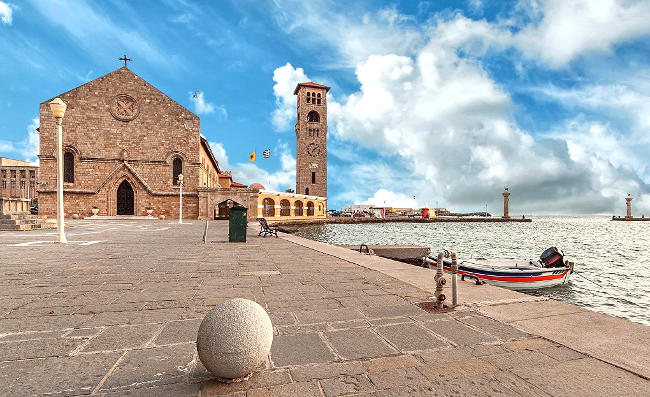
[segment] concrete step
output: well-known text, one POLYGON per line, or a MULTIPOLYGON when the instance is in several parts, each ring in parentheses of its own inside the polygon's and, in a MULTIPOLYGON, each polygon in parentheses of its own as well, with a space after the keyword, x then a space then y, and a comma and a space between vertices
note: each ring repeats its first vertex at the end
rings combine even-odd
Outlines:
POLYGON ((17 223, 39 223, 43 221, 41 219, 33 218, 23 218, 21 219, 0 219, 0 224, 17 223))
POLYGON ((32 230, 56 228, 56 222, 36 215, 24 214, 4 214, 0 216, 0 230, 10 230, 14 231, 19 230, 32 230))

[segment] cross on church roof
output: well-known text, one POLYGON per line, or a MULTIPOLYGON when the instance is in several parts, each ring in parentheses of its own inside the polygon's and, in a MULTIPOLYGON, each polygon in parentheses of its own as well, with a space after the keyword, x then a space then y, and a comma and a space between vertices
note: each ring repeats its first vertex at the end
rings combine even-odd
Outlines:
POLYGON ((128 61, 132 61, 132 59, 126 57, 128 56, 124 55, 122 58, 118 58, 118 60, 124 61, 124 65, 125 69, 127 67, 127 63, 128 61))

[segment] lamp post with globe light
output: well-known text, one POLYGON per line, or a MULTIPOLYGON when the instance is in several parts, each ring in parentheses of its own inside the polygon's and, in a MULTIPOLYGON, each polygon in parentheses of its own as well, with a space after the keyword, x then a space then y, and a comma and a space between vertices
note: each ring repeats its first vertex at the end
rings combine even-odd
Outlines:
POLYGON ((57 153, 57 229, 58 243, 67 243, 67 241, 64 230, 64 217, 63 194, 63 170, 62 137, 62 122, 67 106, 61 99, 57 97, 49 103, 51 111, 56 121, 58 134, 57 153))
POLYGON ((178 176, 178 180, 180 188, 179 199, 179 219, 178 223, 182 225, 182 207, 183 195, 182 197, 183 191, 183 174, 179 174, 178 176))

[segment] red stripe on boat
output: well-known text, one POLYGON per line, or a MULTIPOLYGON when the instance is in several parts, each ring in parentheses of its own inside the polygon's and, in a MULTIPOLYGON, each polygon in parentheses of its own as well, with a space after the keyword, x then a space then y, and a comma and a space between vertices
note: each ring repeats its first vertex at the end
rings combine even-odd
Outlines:
POLYGON ((506 277, 485 275, 473 273, 467 273, 459 271, 459 274, 464 274, 473 276, 482 279, 498 281, 519 282, 526 282, 541 281, 558 279, 564 277, 566 272, 559 274, 544 276, 522 277, 506 277))
MULTIPOLYGON (((555 274, 544 276, 513 277, 494 276, 482 274, 467 272, 460 270, 459 269, 458 274, 467 275, 481 279, 497 281, 520 282, 528 282, 539 281, 552 280, 556 279, 563 278, 568 270, 565 271, 559 274, 555 274)), ((445 268, 446 270, 450 268, 445 268)))

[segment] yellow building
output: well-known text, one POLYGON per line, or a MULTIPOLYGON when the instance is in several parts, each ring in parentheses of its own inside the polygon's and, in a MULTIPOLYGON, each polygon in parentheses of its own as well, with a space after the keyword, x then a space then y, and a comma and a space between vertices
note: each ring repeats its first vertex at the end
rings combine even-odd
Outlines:
POLYGON ((326 218, 327 210, 327 199, 323 197, 291 193, 283 193, 260 190, 258 197, 258 218, 265 218, 269 220, 285 220, 326 218))

